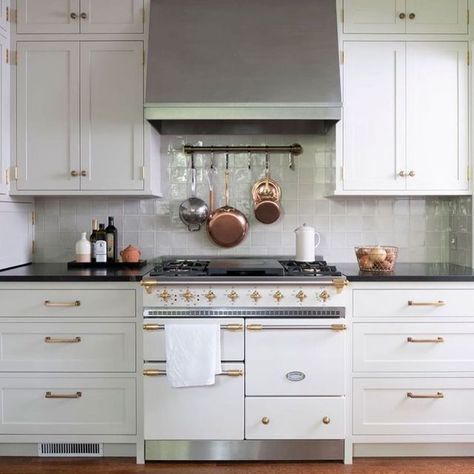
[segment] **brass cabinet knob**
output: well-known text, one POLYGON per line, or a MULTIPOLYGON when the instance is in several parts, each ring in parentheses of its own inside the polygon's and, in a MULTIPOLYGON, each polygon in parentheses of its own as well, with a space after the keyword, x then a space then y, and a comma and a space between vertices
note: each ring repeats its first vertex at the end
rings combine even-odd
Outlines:
POLYGON ((262 296, 257 290, 255 290, 250 294, 250 297, 256 304, 258 301, 262 296))
POLYGON ((211 290, 210 290, 204 295, 206 299, 210 302, 212 302, 216 297, 215 293, 211 290))
POLYGON ((328 425, 331 421, 331 419, 327 416, 325 416, 322 420, 324 424, 328 425))
POLYGON ((415 172, 412 170, 407 174, 411 177, 414 177, 415 176, 415 172))
POLYGON ((166 290, 162 290, 159 295, 162 300, 166 302, 171 298, 171 294, 165 289, 166 290))
POLYGON ((81 19, 87 19, 88 15, 87 17, 87 13, 83 12, 80 14, 81 19))
POLYGON ((270 423, 270 419, 269 418, 265 416, 265 417, 262 418, 261 421, 264 425, 268 425, 270 423))
POLYGON ((409 19, 413 20, 414 18, 415 20, 415 15, 416 17, 415 13, 410 13, 409 15, 409 19))
POLYGON ((78 17, 77 13, 73 12, 70 13, 70 18, 74 20, 78 18, 78 17))
POLYGON ((233 302, 239 297, 238 293, 234 290, 233 290, 226 296, 233 302))
POLYGON ((76 171, 74 170, 72 170, 70 174, 71 174, 72 177, 76 177, 80 174, 76 171))
POLYGON ((402 170, 397 174, 401 177, 406 177, 407 174, 406 173, 404 170, 402 170))
POLYGON ((86 177, 87 175, 87 171, 83 170, 82 170, 80 174, 81 174, 82 177, 86 177))
POLYGON ((330 294, 325 290, 323 290, 319 295, 319 299, 325 302, 330 298, 330 294))
POLYGON ((301 302, 303 302, 303 300, 308 296, 301 290, 294 296, 301 302))
POLYGON ((405 19, 406 18, 406 14, 403 12, 402 11, 399 15, 400 20, 401 19, 405 19))
POLYGON ((191 301, 194 297, 194 294, 188 290, 187 290, 181 295, 183 299, 187 302, 191 301))
POLYGON ((283 293, 279 290, 274 293, 273 298, 278 302, 280 302, 284 297, 283 293))

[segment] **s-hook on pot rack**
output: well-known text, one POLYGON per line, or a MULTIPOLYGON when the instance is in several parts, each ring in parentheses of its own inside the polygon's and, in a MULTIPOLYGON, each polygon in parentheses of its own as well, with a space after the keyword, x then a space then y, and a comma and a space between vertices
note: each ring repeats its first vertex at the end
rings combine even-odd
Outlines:
POLYGON ((211 153, 209 154, 224 153, 227 157, 229 153, 238 154, 247 154, 250 156, 251 153, 260 154, 264 154, 268 156, 273 153, 274 154, 288 153, 289 161, 289 168, 293 170, 295 169, 295 164, 294 157, 303 153, 303 147, 299 144, 294 144, 287 146, 238 146, 240 145, 223 146, 219 145, 215 146, 196 146, 186 144, 183 148, 184 153, 187 154, 193 155, 197 153, 211 153))

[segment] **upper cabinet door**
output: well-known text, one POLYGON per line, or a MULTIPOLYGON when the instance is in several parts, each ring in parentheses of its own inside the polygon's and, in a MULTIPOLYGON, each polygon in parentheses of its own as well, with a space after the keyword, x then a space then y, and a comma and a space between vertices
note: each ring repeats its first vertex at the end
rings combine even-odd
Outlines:
POLYGON ((409 190, 431 191, 453 191, 469 189, 468 176, 468 71, 467 60, 468 42, 409 42, 407 46, 407 121, 406 125, 407 137, 407 171, 414 175, 407 178, 407 186, 409 190))
POLYGON ((142 165, 144 157, 143 148, 144 123, 143 108, 143 42, 138 41, 112 42, 81 42, 81 102, 82 170, 87 175, 81 179, 82 190, 143 190, 144 186, 142 165))
POLYGON ((9 2, 6 0, 0 0, 0 31, 3 30, 6 32, 9 30, 8 26, 7 9, 9 9, 9 2))
POLYGON ((144 25, 143 0, 81 0, 81 33, 142 33, 144 25))
POLYGON ((79 0, 17 0, 17 33, 78 33, 80 22, 79 10, 80 4, 79 0))
POLYGON ((18 42, 17 89, 17 158, 18 174, 17 189, 21 191, 40 190, 54 191, 65 190, 79 190, 80 183, 79 100, 79 44, 75 42, 18 42))
POLYGON ((6 172, 9 165, 10 137, 10 118, 9 77, 9 68, 5 61, 8 44, 7 39, 0 35, 0 174, 0 194, 6 194, 8 186, 7 185, 6 172))
POLYGON ((427 33, 466 34, 468 31, 468 0, 406 0, 406 33, 427 33))
POLYGON ((405 20, 403 16, 405 9, 405 0, 344 0, 344 33, 405 33, 405 20))
POLYGON ((398 176, 399 171, 404 169, 405 158, 404 151, 405 77, 405 42, 344 42, 343 90, 343 146, 344 190, 351 191, 397 191, 405 189, 405 178, 398 176))

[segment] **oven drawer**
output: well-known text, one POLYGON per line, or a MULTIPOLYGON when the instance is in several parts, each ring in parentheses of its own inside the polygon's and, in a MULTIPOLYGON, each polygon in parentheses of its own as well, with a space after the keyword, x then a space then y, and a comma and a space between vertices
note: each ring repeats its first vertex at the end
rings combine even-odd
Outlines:
POLYGON ((425 372, 474 371, 474 323, 377 323, 353 323, 353 329, 354 341, 353 350, 354 372, 425 372))
POLYGON ((221 346, 222 360, 227 361, 240 361, 244 359, 244 320, 240 318, 224 318, 220 319, 204 318, 195 319, 189 318, 182 319, 158 318, 145 318, 143 327, 144 339, 144 359, 147 361, 166 361, 165 340, 165 334, 164 325, 167 323, 177 323, 181 324, 198 323, 221 324, 221 346))
POLYGON ((49 289, 0 290, 0 317, 108 317, 135 317, 136 313, 135 290, 131 289, 56 289, 49 289))
POLYGON ((0 434, 74 434, 78 435, 107 434, 136 434, 135 407, 135 378, 98 376, 94 377, 77 374, 69 376, 49 374, 22 374, 21 377, 9 376, 0 378, 0 395, 1 399, 0 434))
POLYGON ((297 319, 256 319, 246 321, 246 394, 255 396, 344 395, 345 391, 344 373, 345 369, 345 330, 344 320, 337 319, 319 320, 297 319))
POLYGON ((165 374, 166 364, 145 364, 144 389, 144 420, 145 440, 241 440, 244 436, 244 365, 240 363, 225 363, 221 365, 224 374, 216 376, 216 384, 211 386, 176 388, 170 387, 165 374), (235 371, 226 376, 226 371, 235 371), (160 376, 156 371, 165 373, 160 376))
POLYGON ((10 371, 29 372, 34 371, 53 372, 57 371, 72 372, 131 372, 135 370, 135 323, 97 323, 87 322, 83 323, 61 322, 50 323, 42 322, 29 323, 20 321, 16 323, 0 323, 0 371, 10 371))
POLYGON ((375 290, 371 289, 365 290, 359 289, 353 290, 353 313, 355 318, 382 317, 441 317, 445 316, 452 317, 474 317, 474 305, 473 290, 465 289, 432 289, 386 289, 375 290))
POLYGON ((345 437, 345 397, 324 397, 312 398, 308 397, 302 398, 293 397, 287 398, 260 397, 258 398, 246 398, 245 405, 245 433, 246 439, 341 439, 345 437))
POLYGON ((353 380, 353 434, 358 435, 436 435, 474 434, 474 378, 362 378, 353 380))

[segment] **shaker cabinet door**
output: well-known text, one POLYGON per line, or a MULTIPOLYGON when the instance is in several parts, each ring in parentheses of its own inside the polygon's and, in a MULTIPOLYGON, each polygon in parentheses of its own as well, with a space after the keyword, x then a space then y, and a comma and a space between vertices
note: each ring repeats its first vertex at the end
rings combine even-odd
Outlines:
POLYGON ((407 90, 406 113, 406 130, 407 170, 409 174, 407 181, 407 189, 421 191, 460 191, 469 189, 468 174, 468 70, 467 60, 468 43, 464 42, 407 42, 407 67, 406 86, 407 90))
POLYGON ((81 33, 143 33, 144 19, 143 0, 81 0, 81 33))
POLYGON ((79 9, 79 0, 17 0, 17 33, 79 33, 80 24, 79 9))
POLYGON ((8 65, 5 61, 8 45, 7 39, 0 35, 0 120, 0 194, 5 194, 8 190, 6 173, 10 162, 9 157, 10 145, 10 104, 9 69, 8 65))
POLYGON ((81 168, 84 174, 81 178, 81 190, 117 191, 122 190, 142 190, 144 186, 142 171, 143 161, 143 122, 143 43, 139 41, 85 42, 81 43, 81 168))
POLYGON ((344 191, 399 191, 405 189, 405 178, 399 176, 399 172, 404 169, 404 159, 405 81, 405 42, 344 42, 343 98, 344 102, 343 121, 343 147, 344 191))
POLYGON ((79 44, 75 42, 18 42, 17 89, 17 160, 18 172, 17 189, 21 191, 48 190, 54 191, 63 190, 79 190, 80 183, 79 102, 79 44))
POLYGON ((344 33, 405 33, 405 21, 403 14, 405 11, 405 0, 344 0, 344 33))

